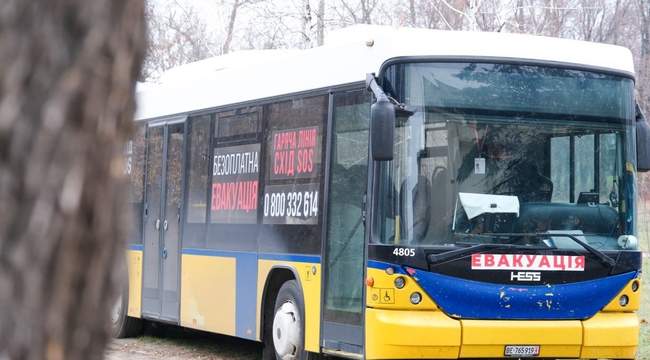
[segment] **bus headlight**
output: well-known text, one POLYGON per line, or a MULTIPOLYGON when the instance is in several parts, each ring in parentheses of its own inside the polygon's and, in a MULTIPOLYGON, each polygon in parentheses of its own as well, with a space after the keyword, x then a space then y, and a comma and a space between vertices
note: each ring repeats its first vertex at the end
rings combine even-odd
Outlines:
POLYGON ((410 295, 410 302, 415 305, 419 304, 422 300, 422 297, 420 293, 416 292, 415 292, 410 295))
POLYGON ((628 305, 629 301, 629 299, 627 295, 622 295, 619 299, 619 305, 622 307, 624 307, 628 305))
POLYGON ((634 292, 638 291, 639 287, 639 282, 640 281, 636 280, 632 282, 631 288, 633 292, 634 292))
POLYGON ((395 278, 394 283, 395 287, 399 289, 400 289, 404 288, 406 281, 404 277, 400 276, 399 276, 395 278))
POLYGON ((617 241, 620 248, 623 249, 637 249, 638 247, 638 239, 633 235, 622 235, 620 236, 619 236, 617 241))

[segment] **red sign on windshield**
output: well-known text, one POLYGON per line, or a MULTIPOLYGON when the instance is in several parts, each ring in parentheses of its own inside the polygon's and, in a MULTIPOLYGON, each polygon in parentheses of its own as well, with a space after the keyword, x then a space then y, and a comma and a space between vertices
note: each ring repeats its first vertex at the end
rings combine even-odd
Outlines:
POLYGON ((548 271, 584 271, 585 267, 585 256, 580 256, 519 254, 488 254, 479 253, 471 255, 471 270, 525 270, 548 271))

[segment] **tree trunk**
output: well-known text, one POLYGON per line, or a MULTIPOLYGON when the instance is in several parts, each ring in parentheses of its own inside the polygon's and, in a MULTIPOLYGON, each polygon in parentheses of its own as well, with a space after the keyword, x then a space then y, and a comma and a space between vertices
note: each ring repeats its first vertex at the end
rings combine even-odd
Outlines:
POLYGON ((371 17, 373 9, 374 9, 375 3, 371 3, 372 0, 361 0, 360 2, 361 6, 362 18, 362 23, 369 24, 371 24, 371 17))
POLYGON ((301 29, 303 48, 309 48, 313 47, 312 42, 312 32, 311 28, 312 20, 312 12, 310 2, 309 0, 303 0, 302 8, 301 21, 301 25, 302 29, 301 29))
POLYGON ((517 21, 517 28, 519 33, 525 33, 526 28, 525 19, 524 3, 523 0, 517 0, 517 2, 515 12, 516 16, 515 17, 517 21))
POLYGON ((317 27, 316 31, 317 43, 318 46, 322 46, 324 44, 325 24, 325 0, 319 0, 318 5, 318 10, 316 15, 317 17, 317 21, 316 25, 317 27))
POLYGON ((123 239, 126 235, 122 159, 122 145, 132 128, 135 80, 139 72, 144 46, 144 0, 3 0, 0 4, 0 359, 101 359, 110 331, 108 313, 117 278, 113 266, 124 257, 123 239))
POLYGON ((416 27, 417 23, 416 11, 415 0, 409 0, 409 18, 410 26, 415 27, 416 27))
POLYGON ((227 54, 230 50, 230 48, 233 36, 234 30, 235 20, 236 22, 237 11, 240 5, 240 0, 234 0, 233 3, 228 21, 228 24, 226 30, 226 35, 222 49, 222 54, 227 54))

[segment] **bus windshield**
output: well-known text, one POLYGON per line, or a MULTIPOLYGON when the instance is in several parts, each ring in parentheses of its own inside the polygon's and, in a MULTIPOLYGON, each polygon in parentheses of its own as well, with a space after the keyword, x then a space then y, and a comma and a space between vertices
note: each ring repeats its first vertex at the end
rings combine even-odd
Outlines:
POLYGON ((501 243, 562 249, 582 249, 577 239, 597 249, 611 250, 620 249, 619 236, 633 233, 634 209, 634 174, 633 81, 627 78, 594 72, 528 65, 477 63, 411 63, 390 66, 383 77, 384 86, 391 95, 414 110, 413 115, 396 118, 394 160, 379 164, 375 184, 375 217, 373 223, 373 242, 394 245, 470 245, 476 243, 501 243))

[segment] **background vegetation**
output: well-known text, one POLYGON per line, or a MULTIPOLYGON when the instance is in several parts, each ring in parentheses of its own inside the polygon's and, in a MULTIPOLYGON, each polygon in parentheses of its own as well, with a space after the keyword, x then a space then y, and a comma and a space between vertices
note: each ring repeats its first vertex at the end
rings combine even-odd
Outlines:
POLYGON ((617 44, 629 48, 634 55, 637 72, 637 86, 639 102, 647 109, 650 101, 650 0, 147 0, 147 19, 149 27, 149 46, 141 80, 154 80, 165 70, 178 65, 243 49, 267 49, 308 48, 324 44, 328 31, 360 23, 451 30, 493 31, 531 34, 617 44))

